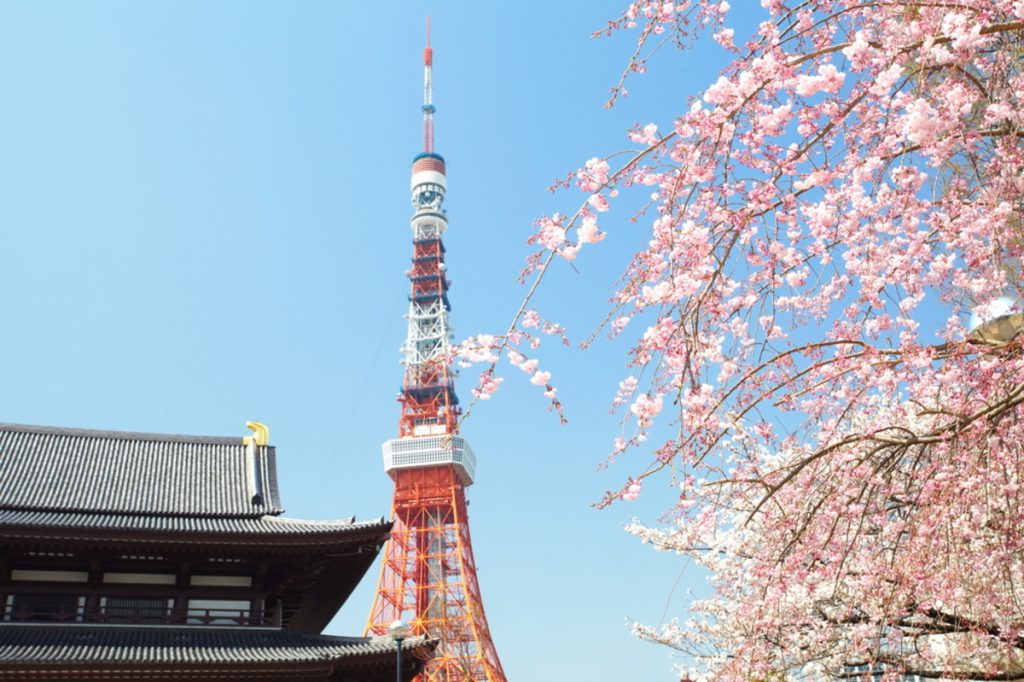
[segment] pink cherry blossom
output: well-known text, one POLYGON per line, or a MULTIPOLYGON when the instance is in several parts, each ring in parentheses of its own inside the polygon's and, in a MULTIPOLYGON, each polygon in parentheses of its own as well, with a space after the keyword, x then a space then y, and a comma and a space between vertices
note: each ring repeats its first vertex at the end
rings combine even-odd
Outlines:
POLYGON ((841 88, 845 79, 845 74, 839 72, 833 64, 823 64, 818 70, 816 75, 803 74, 797 77, 795 92, 804 97, 809 97, 819 92, 834 93, 841 88))
POLYGON ((484 362, 494 362, 497 358, 495 351, 499 345, 499 341, 492 335, 482 334, 477 336, 469 338, 457 346, 455 350, 458 356, 471 363, 484 362))
POLYGON ((646 394, 641 394, 635 400, 629 409, 637 418, 639 425, 643 427, 650 426, 653 422, 654 417, 660 413, 663 407, 663 400, 661 396, 656 396, 652 397, 646 394))
POLYGON ((545 386, 549 383, 551 376, 550 372, 537 370, 530 378, 530 383, 540 386, 545 386))
POLYGON ((612 330, 612 333, 617 335, 623 331, 630 322, 630 318, 627 316, 621 316, 612 321, 610 325, 612 330))
MULTIPOLYGON (((725 24, 728 2, 636 0, 602 33, 633 35, 637 43, 608 104, 623 96, 629 77, 644 88, 647 61, 706 38, 742 48, 720 74, 708 74, 701 92, 665 92, 665 98, 685 104, 673 116, 625 131, 627 141, 586 162, 565 185, 578 209, 538 221, 534 243, 582 262, 611 243, 602 233, 633 219, 648 230, 644 246, 624 259, 624 272, 604 322, 610 336, 630 336, 632 347, 613 404, 621 430, 606 464, 622 477, 598 506, 634 499, 648 479, 671 481, 664 518, 630 524, 629 531, 646 543, 687 556, 712 578, 707 591, 675 622, 634 628, 639 635, 681 650, 689 677, 704 680, 838 679, 857 667, 876 678, 1014 679, 1024 665, 1024 349, 1019 308, 994 311, 988 301, 1023 299, 1021 209, 1024 204, 1024 75, 1020 57, 1024 31, 1024 0, 856 3, 845 0, 761 1, 766 14, 750 37, 725 24), (643 213, 620 216, 610 208, 645 205, 643 213)), ((531 309, 503 336, 534 347, 552 326, 531 309)), ((551 264, 535 255, 525 272, 542 284, 551 264)), ((512 362, 547 387, 549 377, 523 357, 512 362)), ((478 341, 477 358, 495 354, 478 341)))
POLYGON ((714 40, 727 49, 731 49, 735 48, 734 41, 734 30, 729 27, 718 32, 713 35, 714 40))
POLYGON ((629 483, 621 493, 620 496, 622 500, 631 501, 638 498, 642 490, 642 481, 636 480, 629 483))
POLYGON ((605 212, 609 210, 610 206, 605 196, 599 193, 594 193, 588 199, 588 203, 596 210, 600 212, 605 212))
POLYGON ((586 243, 590 244, 599 242, 604 239, 606 235, 599 231, 595 217, 589 216, 584 218, 581 225, 577 230, 577 235, 580 243, 586 243))
POLYGON ((477 387, 473 390, 473 394, 477 399, 484 400, 489 400, 492 395, 497 391, 504 379, 499 377, 495 377, 491 372, 487 371, 482 373, 477 387))
POLYGON ((557 214, 550 218, 544 218, 539 221, 539 228, 537 234, 537 239, 542 245, 551 250, 557 250, 562 246, 565 240, 566 230, 562 223, 562 218, 557 214))

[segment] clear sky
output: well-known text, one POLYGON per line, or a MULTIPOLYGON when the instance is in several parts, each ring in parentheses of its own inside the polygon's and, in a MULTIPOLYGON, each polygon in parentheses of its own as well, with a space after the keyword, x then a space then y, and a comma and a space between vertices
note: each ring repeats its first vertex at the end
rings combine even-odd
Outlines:
MULTIPOLYGON (((241 437, 252 418, 270 424, 288 516, 304 518, 378 517, 389 513, 391 482, 382 470, 380 443, 396 434, 410 237, 409 164, 421 146, 420 111, 424 15, 433 15, 437 149, 448 159, 448 261, 456 336, 503 331, 524 292, 517 282, 533 220, 546 212, 574 210, 579 196, 547 193, 547 186, 589 158, 627 146, 624 132, 632 123, 668 122, 700 88, 715 80, 726 55, 719 48, 672 59, 630 86, 631 96, 611 112, 601 107, 632 49, 632 38, 590 39, 626 3, 612 0, 484 2, 200 1, 0 1, 0 287, 5 315, 0 343, 0 422, 241 437)), ((620 529, 635 514, 649 521, 673 502, 672 490, 649 487, 639 501, 596 512, 590 505, 643 464, 638 458, 597 470, 618 428, 608 409, 625 362, 625 345, 607 342, 582 354, 549 345, 541 360, 560 390, 570 423, 560 427, 537 389, 508 365, 505 385, 462 428, 478 455, 478 482, 469 490, 471 526, 485 605, 495 643, 510 680, 672 680, 670 651, 632 638, 629 622, 658 623, 682 611, 695 581, 678 583, 683 561, 639 545, 620 529)), ((555 272, 539 303, 578 342, 601 320, 613 280, 648 228, 613 213, 604 247, 555 272)), ((328 631, 337 634, 361 633, 378 575, 375 566, 328 631)), ((463 375, 458 390, 466 403, 476 369, 463 375)))

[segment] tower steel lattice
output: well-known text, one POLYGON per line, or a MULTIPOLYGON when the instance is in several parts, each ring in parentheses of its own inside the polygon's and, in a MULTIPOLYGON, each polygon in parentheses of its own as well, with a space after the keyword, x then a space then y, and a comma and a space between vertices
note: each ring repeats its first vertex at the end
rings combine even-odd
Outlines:
POLYGON ((392 620, 408 620, 414 634, 424 634, 441 640, 435 656, 419 679, 423 682, 503 682, 507 681, 489 631, 478 583, 469 526, 465 490, 475 479, 475 455, 466 440, 458 434, 459 407, 450 360, 449 298, 442 238, 448 220, 442 206, 447 188, 445 162, 433 146, 432 61, 428 18, 427 45, 424 54, 424 151, 413 160, 411 189, 414 212, 411 222, 413 241, 407 336, 402 348, 404 369, 399 437, 383 443, 384 467, 395 483, 392 514, 395 524, 385 550, 378 588, 367 627, 369 633, 386 634, 392 620))

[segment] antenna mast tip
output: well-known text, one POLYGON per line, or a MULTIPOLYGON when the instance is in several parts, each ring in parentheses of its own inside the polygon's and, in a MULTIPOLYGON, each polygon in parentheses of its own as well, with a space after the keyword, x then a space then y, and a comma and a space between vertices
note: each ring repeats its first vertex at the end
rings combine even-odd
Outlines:
POLYGON ((424 52, 424 62, 425 66, 432 66, 432 49, 430 43, 430 16, 427 14, 426 21, 426 46, 424 52))

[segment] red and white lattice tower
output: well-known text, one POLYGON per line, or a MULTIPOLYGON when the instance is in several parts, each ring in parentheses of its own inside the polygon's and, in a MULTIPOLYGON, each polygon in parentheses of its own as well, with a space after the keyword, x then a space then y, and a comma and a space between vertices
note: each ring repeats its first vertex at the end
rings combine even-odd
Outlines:
POLYGON ((413 633, 440 639, 438 650, 420 677, 424 682, 503 682, 507 681, 490 635, 477 578, 467 513, 465 488, 473 483, 476 458, 467 441, 458 434, 459 409, 450 362, 449 300, 442 239, 448 221, 442 205, 447 187, 444 158, 433 151, 432 59, 428 24, 427 46, 424 55, 424 151, 413 159, 411 184, 413 249, 407 335, 403 349, 405 366, 398 437, 383 444, 385 469, 395 482, 393 509, 394 526, 385 550, 378 588, 366 631, 386 635, 389 623, 400 619, 409 622, 413 633))

